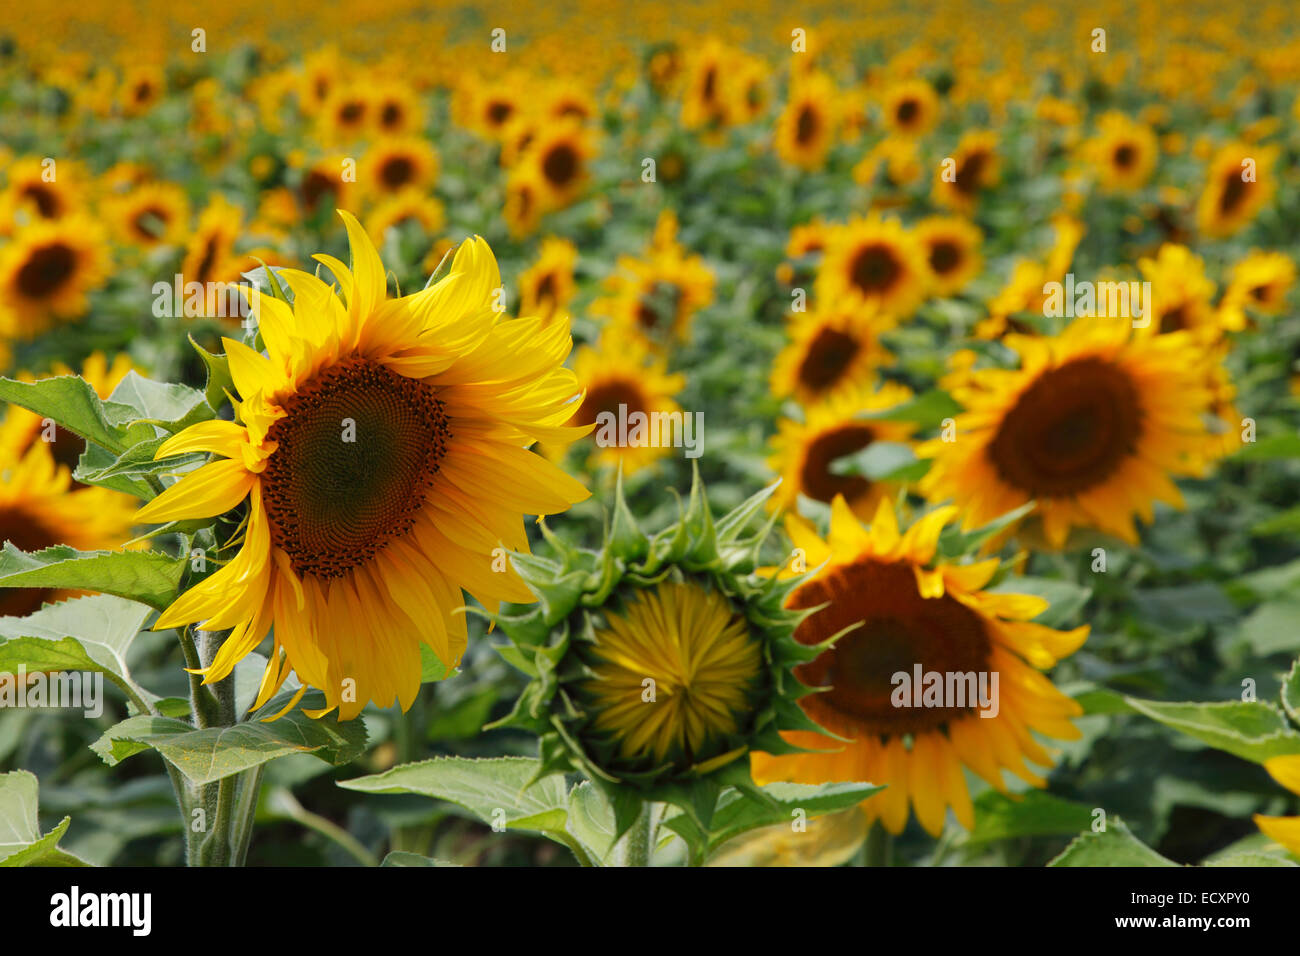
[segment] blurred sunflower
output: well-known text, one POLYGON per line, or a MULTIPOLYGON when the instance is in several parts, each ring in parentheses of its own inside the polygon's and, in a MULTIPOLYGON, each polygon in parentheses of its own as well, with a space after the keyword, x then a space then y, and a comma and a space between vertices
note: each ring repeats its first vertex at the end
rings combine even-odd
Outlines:
POLYGON ((1146 184, 1155 168, 1159 155, 1159 147, 1154 132, 1146 124, 1135 121, 1122 112, 1112 111, 1104 114, 1098 119, 1096 136, 1084 147, 1105 191, 1112 192, 1131 192, 1146 184))
MULTIPOLYGON (((656 413, 681 414, 682 410, 673 398, 686 386, 684 375, 667 373, 665 360, 650 354, 637 339, 611 340, 602 335, 595 348, 584 346, 579 349, 574 360, 574 372, 584 397, 568 425, 593 427, 603 413, 612 416, 616 423, 635 413, 642 413, 648 418, 656 413)), ((622 466, 623 474, 630 475, 672 452, 673 448, 664 444, 653 445, 648 442, 600 445, 598 433, 587 440, 594 446, 588 457, 589 468, 622 466)), ((546 449, 553 458, 562 458, 567 448, 556 446, 546 449)))
POLYGON ((166 90, 164 73, 161 68, 150 64, 138 64, 129 68, 124 74, 118 95, 118 102, 124 114, 130 116, 136 116, 148 111, 161 99, 166 90))
POLYGON ((843 497, 854 511, 864 516, 873 513, 878 502, 893 496, 901 487, 897 482, 877 481, 860 474, 840 473, 837 469, 848 459, 878 442, 906 443, 916 427, 914 423, 859 417, 862 413, 883 411, 901 404, 912 397, 911 389, 895 383, 883 382, 873 389, 865 384, 806 410, 803 423, 781 418, 777 424, 778 431, 772 438, 769 466, 783 478, 771 500, 773 509, 795 509, 800 495, 828 504, 838 496, 843 497))
POLYGON ((687 80, 681 112, 682 123, 688 129, 703 129, 707 131, 717 131, 731 124, 732 99, 728 91, 730 75, 729 66, 735 55, 715 39, 711 38, 692 52, 687 70, 687 80))
POLYGON ((997 136, 990 130, 972 130, 963 135, 953 156, 951 167, 946 162, 941 165, 934 182, 933 195, 936 202, 967 215, 974 211, 980 192, 996 184, 998 180, 997 136))
POLYGON ((511 236, 517 239, 531 234, 537 230, 543 211, 543 187, 535 170, 528 166, 520 166, 512 171, 507 180, 503 217, 511 236))
POLYGON ((1294 262, 1283 252, 1255 250, 1233 265, 1226 290, 1219 306, 1223 327, 1239 331, 1247 326, 1246 310, 1273 316, 1281 314, 1286 309, 1287 295, 1296 278, 1296 267, 1294 262))
MULTIPOLYGON (((23 446, 22 430, 5 428, 0 443, 0 542, 8 542, 26 552, 38 551, 60 543, 83 551, 118 550, 132 529, 134 502, 129 496, 102 488, 73 489, 69 468, 56 460, 50 444, 37 440, 23 446)), ((7 588, 0 591, 0 616, 24 616, 38 610, 43 604, 73 596, 82 592, 31 588, 7 588)))
POLYGON ((814 573, 795 588, 786 605, 794 610, 818 609, 795 630, 796 641, 812 646, 842 633, 833 646, 795 672, 808 685, 829 688, 799 702, 812 720, 850 742, 829 752, 826 738, 802 730, 783 734, 789 743, 821 752, 772 756, 755 752, 751 761, 758 783, 782 780, 811 784, 835 781, 871 781, 887 788, 861 805, 863 812, 895 835, 903 830, 911 811, 929 834, 939 836, 949 807, 965 829, 974 826, 974 812, 962 769, 968 768, 1005 794, 1004 769, 1035 787, 1046 783, 1028 764, 1050 767, 1054 758, 1032 734, 1075 740, 1081 735, 1070 721, 1083 710, 1039 672, 1076 651, 1086 640, 1088 626, 1062 632, 1031 622, 1049 606, 1041 597, 983 590, 1000 567, 997 557, 969 565, 935 561, 937 540, 957 509, 947 506, 928 513, 900 535, 893 505, 882 500, 867 531, 840 497, 835 499, 826 540, 796 514, 786 517, 786 530, 814 573), (896 672, 911 674, 917 666, 924 672, 998 675, 996 708, 983 708, 978 700, 917 708, 895 706, 896 672))
POLYGON ((1279 155, 1278 147, 1237 142, 1224 146, 1211 160, 1205 186, 1196 206, 1197 224, 1202 233, 1210 237, 1225 237, 1235 234, 1251 222, 1275 192, 1276 185, 1273 167, 1279 155))
POLYGON ((196 282, 203 284, 216 280, 217 276, 225 271, 227 262, 233 253, 234 244, 242 228, 243 212, 219 194, 214 194, 200 216, 198 224, 188 241, 181 267, 181 273, 185 282, 196 282))
POLYGON ((918 136, 929 130, 937 120, 939 104, 938 98, 932 86, 923 80, 913 79, 898 83, 888 89, 882 98, 882 113, 886 128, 895 134, 912 137, 918 136))
POLYGON ((490 554, 501 544, 515 551, 529 550, 521 514, 554 514, 589 496, 586 488, 525 447, 538 439, 573 440, 586 431, 563 426, 578 390, 574 374, 561 366, 571 346, 567 323, 556 322, 543 331, 540 319, 499 320, 490 300, 501 279, 491 251, 480 238, 463 242, 446 278, 414 295, 388 300, 384 265, 357 220, 343 211, 353 259, 351 270, 329 255, 317 255, 342 289, 342 300, 321 279, 294 269, 279 273, 295 293, 295 306, 251 292, 266 357, 231 339, 224 340, 236 391, 236 421, 203 422, 174 435, 159 449, 158 458, 204 450, 220 457, 186 475, 141 509, 136 520, 153 523, 219 515, 247 503, 241 549, 220 569, 185 592, 156 622, 158 629, 196 623, 206 630, 233 629, 204 675, 206 683, 222 679, 274 629, 274 645, 255 708, 265 703, 293 670, 304 684, 318 687, 344 720, 357 716, 367 701, 409 708, 420 686, 422 642, 449 668, 458 663, 467 641, 462 587, 493 612, 502 600, 531 602, 531 594, 513 572, 493 573, 490 554))
POLYGON ((591 314, 609 316, 612 326, 627 336, 640 337, 653 347, 687 339, 692 316, 713 301, 714 275, 701 258, 688 253, 675 239, 675 219, 662 215, 646 258, 620 256, 616 264, 616 270, 604 283, 612 295, 593 302, 590 309, 591 314))
POLYGON ((519 313, 523 315, 535 316, 547 321, 565 309, 575 293, 574 270, 578 255, 576 245, 565 239, 550 237, 542 242, 537 261, 519 275, 520 304, 519 313))
POLYGON ((122 195, 106 200, 101 207, 102 214, 112 225, 115 232, 123 242, 144 249, 181 243, 189 227, 190 207, 184 190, 172 183, 150 182, 122 195))
POLYGON ((390 197, 406 189, 427 190, 436 180, 439 169, 439 157, 433 146, 420 138, 386 138, 374 144, 363 157, 358 171, 360 183, 371 196, 390 197))
POLYGON ((938 296, 954 296, 980 272, 983 263, 980 253, 982 235, 979 229, 968 220, 954 217, 929 217, 916 224, 913 231, 924 252, 930 275, 930 287, 938 296))
POLYGON ((373 110, 370 88, 352 84, 334 86, 322 107, 319 117, 319 134, 323 143, 330 145, 349 143, 360 139, 372 124, 373 110))
POLYGON ((1054 243, 1044 262, 1021 261, 1016 263, 1008 283, 987 305, 989 317, 977 324, 974 334, 977 339, 999 339, 1008 332, 1031 333, 1032 329, 1012 317, 1017 312, 1035 312, 1041 314, 1046 298, 1044 287, 1048 282, 1061 281, 1072 263, 1076 249, 1086 231, 1082 222, 1067 214, 1057 214, 1052 220, 1054 243))
POLYGON ((917 455, 934 459, 930 470, 920 482, 920 491, 933 501, 952 499, 963 509, 966 529, 978 526, 1033 500, 1049 547, 1062 548, 1072 526, 1096 528, 1136 545, 1135 514, 1150 522, 1155 499, 1182 508, 1182 497, 1168 476, 1200 474, 1212 447, 1203 417, 1211 402, 1207 356, 1187 334, 1133 335, 1129 322, 1077 319, 1058 337, 1005 336, 1004 343, 1021 357, 1019 370, 987 369, 973 372, 952 394, 966 408, 955 420, 955 440, 933 439, 918 446, 917 455))
POLYGON ((532 165, 535 172, 535 181, 542 186, 541 197, 546 209, 562 208, 578 198, 588 181, 588 164, 594 153, 591 137, 577 121, 560 121, 542 128, 530 144, 519 162, 532 165))
POLYGON ((1168 243, 1161 246, 1155 258, 1140 258, 1137 264, 1145 280, 1151 281, 1150 327, 1162 333, 1189 330, 1203 338, 1215 338, 1220 332, 1219 314, 1211 303, 1217 286, 1205 274, 1202 260, 1185 247, 1168 243))
POLYGON ((16 225, 22 225, 37 219, 58 219, 86 209, 87 191, 84 174, 74 161, 62 160, 55 165, 47 164, 41 157, 29 156, 10 161, 5 170, 6 186, 0 196, 0 234, 10 235, 16 225))
POLYGON ((377 244, 381 244, 388 230, 409 223, 417 223, 424 236, 432 238, 443 228, 446 219, 444 207, 437 199, 416 187, 408 187, 385 198, 375 206, 366 219, 367 232, 377 244))
POLYGON ((103 231, 95 221, 79 214, 56 220, 40 220, 19 230, 10 243, 0 248, 0 336, 11 339, 31 339, 48 329, 55 321, 75 318, 86 310, 86 293, 101 285, 107 275, 108 264, 107 245, 103 231))
POLYGON ((817 72, 805 76, 792 84, 788 101, 777 121, 775 136, 775 148, 779 156, 788 163, 806 170, 816 170, 824 165, 827 153, 835 141, 836 125, 833 109, 835 98, 835 86, 825 74, 817 72))
POLYGON ((790 315, 787 322, 788 345, 778 354, 774 362, 771 379, 772 394, 777 397, 793 396, 801 405, 810 406, 862 385, 876 367, 893 361, 893 357, 880 343, 880 335, 895 327, 896 322, 891 315, 869 307, 850 310, 825 309, 790 315))
POLYGON ((883 219, 874 214, 867 218, 856 218, 832 234, 817 273, 815 298, 824 306, 851 308, 857 303, 874 306, 903 318, 911 314, 924 297, 929 274, 924 253, 915 236, 904 228, 897 219, 883 219))
POLYGON ((423 125, 423 112, 418 95, 407 84, 394 80, 387 80, 378 84, 373 97, 375 125, 380 132, 388 136, 403 137, 418 134, 423 125))
POLYGON ((304 214, 309 217, 322 214, 323 210, 352 205, 352 197, 357 184, 343 176, 346 157, 336 155, 322 157, 301 171, 301 177, 298 185, 296 199, 304 214))

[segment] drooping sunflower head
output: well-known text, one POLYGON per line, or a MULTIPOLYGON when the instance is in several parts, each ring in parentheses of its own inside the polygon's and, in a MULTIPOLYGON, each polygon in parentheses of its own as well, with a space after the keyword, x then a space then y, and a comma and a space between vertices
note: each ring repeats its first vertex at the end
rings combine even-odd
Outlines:
POLYGON ((799 615, 782 607, 792 582, 754 574, 764 531, 750 537, 743 528, 762 507, 764 491, 714 523, 698 479, 677 523, 649 537, 635 525, 618 486, 612 522, 599 553, 577 549, 547 535, 558 555, 556 562, 533 556, 516 558, 519 572, 543 603, 526 614, 496 617, 512 646, 507 656, 533 679, 504 723, 531 728, 540 735, 544 769, 582 770, 600 787, 633 788, 646 797, 681 804, 691 787, 716 778, 739 786, 748 781, 748 757, 755 749, 789 752, 778 731, 785 729, 817 730, 793 702, 805 692, 792 677, 792 666, 816 655, 791 639, 799 615))
POLYGON ((882 110, 885 126, 894 133, 912 137, 922 135, 934 125, 938 114, 938 98, 932 86, 923 80, 908 80, 892 86, 885 94, 882 101, 882 110))
POLYGON ((924 250, 926 262, 929 268, 931 289, 940 296, 954 295, 979 273, 982 265, 980 250, 982 235, 979 229, 968 220, 955 217, 930 217, 916 224, 914 231, 924 250))
POLYGON ((1224 327, 1239 330, 1248 326, 1247 311, 1267 315, 1279 315, 1285 310, 1289 291, 1296 278, 1296 264, 1284 253, 1275 250, 1265 251, 1255 250, 1233 265, 1230 275, 1228 286, 1220 306, 1224 327))
POLYGON ((94 220, 78 215, 55 220, 39 220, 17 231, 12 241, 0 249, 0 336, 12 339, 30 339, 49 328, 55 321, 75 318, 86 309, 86 293, 101 284, 107 273, 107 244, 103 230, 94 220))
POLYGON ((528 551, 522 516, 553 514, 588 496, 584 487, 526 448, 537 440, 572 441, 587 430, 566 426, 578 388, 574 374, 562 366, 571 346, 567 323, 528 318, 500 320, 491 300, 501 281, 492 252, 480 238, 461 244, 446 278, 413 295, 388 299, 384 267, 367 235, 352 216, 342 212, 352 249, 352 269, 328 255, 315 257, 333 274, 339 292, 311 274, 292 269, 276 270, 295 295, 292 303, 251 292, 251 303, 266 356, 232 339, 223 340, 236 392, 235 421, 208 421, 179 432, 159 449, 158 457, 208 451, 217 458, 184 476, 142 509, 137 519, 149 522, 211 517, 245 507, 241 549, 211 575, 195 583, 160 617, 157 628, 199 623, 204 630, 232 630, 204 677, 219 681, 274 628, 274 644, 259 707, 281 686, 290 671, 319 690, 346 720, 366 704, 410 706, 420 685, 422 643, 451 668, 467 645, 463 590, 492 612, 500 602, 532 599, 514 572, 493 570, 503 549, 528 551))
POLYGON ((1145 124, 1134 120, 1121 112, 1111 111, 1098 119, 1096 136, 1087 145, 1086 150, 1103 188, 1111 192, 1130 192, 1144 186, 1154 170, 1159 154, 1159 146, 1154 132, 1145 124))
POLYGON ((893 505, 882 500, 868 530, 838 497, 832 506, 830 533, 824 541, 810 524, 793 515, 785 523, 793 544, 816 571, 790 594, 788 607, 816 611, 800 623, 795 639, 812 647, 841 635, 814 660, 796 668, 800 680, 825 690, 800 701, 811 719, 848 742, 837 748, 803 732, 785 735, 791 743, 820 751, 778 756, 755 755, 753 767, 756 780, 811 783, 870 780, 887 788, 861 805, 864 812, 894 833, 901 832, 911 812, 929 833, 939 835, 950 806, 961 826, 973 827, 973 806, 962 774, 965 766, 1005 794, 1004 770, 1037 787, 1045 782, 1027 763, 1049 767, 1054 760, 1030 733, 1075 740, 1080 733, 1069 721, 1083 711, 1039 672, 1074 652, 1087 639, 1087 626, 1063 633, 1032 621, 1049 606, 1041 597, 984 590, 999 570, 998 558, 963 565, 937 556, 940 535, 957 510, 949 506, 929 512, 901 535, 893 505))
POLYGON ((591 307, 592 314, 609 316, 618 334, 639 339, 651 347, 660 348, 688 338, 691 320, 698 311, 713 302, 715 276, 701 257, 689 253, 674 239, 666 235, 667 230, 656 228, 655 238, 644 258, 619 257, 617 271, 605 282, 612 295, 594 302, 591 307))
POLYGON ((790 342, 775 358, 771 381, 772 393, 778 397, 793 396, 799 403, 808 406, 831 399, 863 385, 875 367, 893 362, 893 356, 881 344, 879 337, 897 324, 892 316, 877 309, 868 307, 848 310, 820 309, 811 312, 791 314, 787 325, 790 342))
POLYGON ((1003 341, 1021 357, 1019 370, 990 369, 969 373, 953 395, 966 409, 954 419, 954 433, 922 443, 916 453, 934 460, 919 488, 933 501, 954 500, 965 511, 967 528, 984 524, 1033 500, 1049 547, 1062 548, 1072 526, 1094 528, 1136 544, 1135 516, 1151 522, 1156 499, 1179 508, 1183 501, 1170 476, 1200 474, 1210 452, 1205 417, 1212 399, 1206 353, 1185 334, 1133 335, 1129 322, 1077 319, 1058 337, 1007 336, 1003 341))
POLYGON ((923 252, 915 237, 896 219, 884 219, 874 216, 854 220, 833 233, 817 274, 816 295, 820 303, 846 309, 857 303, 872 305, 903 318, 908 317, 924 297, 929 275, 923 252))
POLYGON ((934 185, 934 199, 941 204, 967 215, 973 212, 981 192, 997 183, 999 162, 996 150, 997 138, 991 131, 975 130, 964 134, 951 158, 952 164, 944 163, 936 174, 934 185))
POLYGON ((878 443, 905 444, 916 427, 912 423, 890 420, 878 416, 913 397, 910 389, 897 383, 885 382, 873 387, 864 383, 806 411, 804 422, 782 419, 771 443, 773 454, 768 463, 784 479, 771 501, 774 508, 795 508, 800 496, 827 504, 840 495, 860 514, 871 515, 880 499, 894 496, 901 486, 895 481, 873 479, 854 467, 852 459, 878 443))
POLYGON ((1224 237, 1234 235, 1252 221, 1275 193, 1277 184, 1274 167, 1279 155, 1279 147, 1237 142, 1225 145, 1211 160, 1207 174, 1207 181, 1198 201, 1196 212, 1197 224, 1202 233, 1210 237, 1224 237))

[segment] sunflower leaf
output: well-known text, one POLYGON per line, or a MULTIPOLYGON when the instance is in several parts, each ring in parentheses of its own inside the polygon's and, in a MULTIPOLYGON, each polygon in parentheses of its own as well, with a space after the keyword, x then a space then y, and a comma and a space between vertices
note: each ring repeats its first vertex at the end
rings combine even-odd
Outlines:
POLYGON ((70 825, 70 818, 65 817, 49 834, 40 834, 38 815, 38 781, 35 775, 27 771, 18 770, 0 775, 0 867, 42 866, 47 867, 78 867, 91 865, 57 846, 70 825))
POLYGON ((109 409, 87 382, 78 376, 60 376, 27 383, 0 377, 0 401, 18 405, 53 421, 83 438, 118 454, 125 450, 125 430, 110 420, 110 412, 121 414, 120 409, 109 409))
POLYGON ((1201 703, 1169 703, 1126 697, 1125 701, 1139 713, 1221 750, 1257 764, 1277 756, 1300 754, 1300 733, 1291 727, 1282 711, 1271 704, 1258 701, 1236 701, 1201 703))
MULTIPOLYGON (((134 716, 110 728, 91 747, 110 767, 145 749, 155 749, 195 785, 205 785, 293 753, 311 753, 334 765, 348 763, 363 751, 367 737, 363 721, 339 722, 332 714, 314 720, 297 708, 284 717, 268 723, 253 719, 231 726, 198 729, 181 720, 164 717, 134 716)), ((303 699, 303 707, 323 707, 323 696, 314 692, 303 699)), ((259 712, 269 714, 288 703, 283 693, 259 712)))
POLYGON ((1284 679, 1281 691, 1281 702, 1284 709, 1295 725, 1300 726, 1300 657, 1293 664, 1290 670, 1284 679))
POLYGON ((143 440, 155 437, 153 430, 132 426, 157 425, 169 433, 175 433, 192 424, 211 419, 214 413, 206 401, 203 392, 183 385, 159 382, 146 378, 131 370, 115 388, 105 406, 105 412, 110 421, 128 430, 128 436, 143 440))
POLYGON ((82 552, 65 545, 58 545, 35 552, 23 552, 7 541, 0 553, 0 587, 46 588, 96 591, 140 602, 158 610, 166 608, 176 597, 185 562, 157 551, 82 552))
POLYGON ((1178 865, 1141 842, 1118 817, 1112 817, 1102 832, 1087 831, 1076 837, 1064 851, 1046 865, 1054 867, 1174 867, 1178 865))
POLYGON ((82 597, 47 606, 24 618, 0 617, 0 672, 14 673, 21 665, 30 673, 97 672, 105 675, 122 689, 137 707, 142 709, 157 697, 131 680, 126 659, 128 649, 139 633, 151 611, 146 605, 114 596, 101 594, 82 597))

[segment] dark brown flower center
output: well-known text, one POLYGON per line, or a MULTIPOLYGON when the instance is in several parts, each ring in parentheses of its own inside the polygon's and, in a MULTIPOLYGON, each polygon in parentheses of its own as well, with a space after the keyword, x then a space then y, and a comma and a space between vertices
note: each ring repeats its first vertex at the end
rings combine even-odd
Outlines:
POLYGON ((403 110, 397 103, 391 102, 387 102, 383 107, 380 114, 380 123, 383 128, 390 131, 396 128, 400 127, 403 117, 403 110))
POLYGON ((333 196, 338 190, 337 182, 321 170, 312 170, 306 175, 301 188, 301 195, 304 206, 309 213, 314 212, 321 200, 328 195, 333 196))
POLYGON ((600 415, 608 414, 618 418, 620 405, 625 406, 629 415, 635 412, 648 412, 648 403, 644 394, 635 382, 623 380, 609 380, 600 383, 589 389, 581 407, 575 415, 572 424, 578 426, 596 423, 600 415))
POLYGON ((1117 147, 1114 152, 1114 161, 1116 166, 1123 170, 1127 170, 1135 164, 1138 156, 1136 148, 1131 144, 1125 143, 1117 147))
POLYGON ((796 133, 796 139, 799 145, 806 145, 814 140, 820 130, 820 120, 816 110, 809 105, 805 105, 798 114, 796 133))
POLYGON ((381 166, 380 177, 385 186, 391 190, 397 189, 411 182, 415 175, 415 165, 409 157, 403 156, 394 156, 386 160, 381 166))
POLYGON ((16 283, 22 295, 30 299, 43 299, 59 291, 75 273, 77 261, 75 250, 61 241, 57 240, 46 245, 36 247, 18 271, 16 283))
POLYGON ((795 638, 805 644, 815 644, 860 621, 861 626, 840 638, 834 647, 795 671, 804 683, 832 690, 802 698, 807 713, 828 729, 850 737, 866 732, 883 737, 930 732, 975 710, 972 694, 964 693, 965 707, 950 697, 942 702, 948 706, 894 706, 895 674, 903 673, 914 680, 916 664, 924 674, 934 672, 947 676, 988 674, 992 657, 990 639, 980 616, 952 597, 921 598, 910 563, 866 559, 836 568, 796 590, 789 605, 797 610, 830 604, 799 624, 795 638))
POLYGON ((62 203, 55 192, 38 183, 32 183, 25 186, 22 191, 22 196, 35 204, 40 215, 46 219, 57 218, 62 210, 62 203))
POLYGON ((448 419, 434 387, 396 373, 378 363, 354 357, 329 368, 282 404, 287 414, 269 429, 267 438, 278 443, 263 474, 263 494, 274 544, 286 552, 296 573, 330 579, 366 563, 392 540, 409 532, 440 467, 451 437, 448 419))
POLYGON ((814 392, 824 391, 838 383, 860 350, 861 344, 857 338, 845 332, 824 326, 812 340, 799 367, 798 376, 800 383, 814 392))
POLYGON ((800 490, 810 498, 828 503, 838 494, 843 495, 848 502, 852 503, 870 488, 870 480, 860 475, 837 474, 831 470, 831 465, 839 459, 865 449, 876 438, 873 429, 866 424, 848 424, 827 431, 813 439, 806 451, 800 477, 800 490))
POLYGON ((501 126, 510 118, 514 111, 513 105, 507 102, 498 100, 490 103, 487 109, 487 114, 490 124, 495 127, 501 126))
POLYGON ((898 106, 896 113, 896 117, 899 124, 903 126, 908 126, 915 120, 920 112, 920 105, 915 99, 905 99, 898 106))
POLYGON ((850 261, 849 270, 850 282, 865 295, 875 295, 889 291, 898 279, 903 269, 892 246, 882 243, 869 243, 858 250, 850 261))
POLYGON ((1225 178, 1219 204, 1221 214, 1230 215, 1242 205, 1247 197, 1249 184, 1242 179, 1239 171, 1234 169, 1225 178))
POLYGON ((955 270, 962 263, 963 255, 960 245, 950 240, 939 240, 930 245, 928 260, 931 268, 937 275, 945 275, 955 270))
POLYGON ((1061 497, 1081 493, 1111 478, 1126 459, 1134 454, 1142 431, 1142 412, 1136 387, 1126 371, 1100 358, 1077 359, 1041 375, 1023 394, 1004 418, 987 452, 1004 481, 1034 496, 1061 497))
POLYGON ((954 186, 962 195, 969 196, 977 192, 983 184, 983 174, 990 158, 987 152, 979 151, 968 155, 959 166, 955 174, 954 186))
POLYGON ((542 161, 542 172, 550 183, 557 187, 564 187, 570 184, 578 174, 580 163, 579 157, 571 145, 564 143, 560 143, 548 150, 542 161))
POLYGON ((164 234, 169 216, 166 210, 158 206, 151 206, 138 212, 132 221, 132 226, 139 238, 145 241, 156 241, 164 234))

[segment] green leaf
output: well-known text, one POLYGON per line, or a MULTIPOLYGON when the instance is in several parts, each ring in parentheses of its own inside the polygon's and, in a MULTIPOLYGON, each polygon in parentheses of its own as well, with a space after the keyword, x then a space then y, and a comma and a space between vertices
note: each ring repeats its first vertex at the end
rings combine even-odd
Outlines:
POLYGON ((686 813, 679 812, 666 818, 663 825, 677 833, 690 845, 702 847, 705 859, 728 840, 755 829, 780 824, 791 824, 803 812, 803 819, 810 819, 856 805, 884 788, 870 783, 836 783, 817 785, 786 783, 773 783, 760 788, 772 802, 756 800, 734 789, 728 789, 721 796, 710 823, 708 833, 702 833, 686 813))
POLYGON ((382 860, 381 867, 458 867, 460 864, 403 851, 392 851, 382 860))
POLYGON ((1232 457, 1238 460, 1251 461, 1260 461, 1295 458, 1300 457, 1300 435, 1292 433, 1269 435, 1254 442, 1246 442, 1232 457))
POLYGON ((863 451, 832 461, 830 471, 835 474, 862 476, 874 481, 884 480, 888 477, 915 470, 918 461, 910 446, 899 442, 871 442, 863 451))
POLYGON ((1281 692, 1281 702, 1284 709, 1296 725, 1300 727, 1300 658, 1297 659, 1284 679, 1281 692))
POLYGON ((0 587, 47 588, 94 591, 135 600, 161 611, 175 600, 186 562, 157 551, 82 552, 65 545, 58 545, 36 552, 22 552, 7 541, 0 553, 0 587))
POLYGON ((1254 523, 1250 529, 1253 534, 1264 536, 1294 534, 1300 532, 1300 506, 1296 506, 1254 523))
MULTIPOLYGON (((230 727, 197 729, 175 718, 139 716, 130 718, 109 729, 91 748, 110 766, 152 747, 196 785, 204 785, 293 753, 311 753, 334 765, 343 765, 361 754, 366 742, 365 724, 359 720, 340 722, 332 714, 318 719, 309 718, 299 707, 278 720, 268 723, 253 718, 230 727)), ((273 714, 287 703, 290 696, 282 693, 254 716, 273 714)), ((324 706, 323 695, 313 691, 302 700, 302 706, 312 709, 324 706)))
POLYGON ((1264 602, 1241 621, 1239 633, 1256 655, 1264 656, 1284 651, 1294 652, 1300 649, 1300 598, 1288 597, 1264 602))
POLYGON ((110 421, 104 404, 92 387, 80 376, 60 376, 27 383, 0 377, 0 401, 15 404, 48 418, 88 440, 119 454, 125 450, 124 430, 110 421))
POLYGON ((1121 819, 1112 816, 1104 832, 1085 832, 1076 837, 1063 852, 1046 865, 1055 867, 1175 867, 1179 865, 1147 846, 1135 837, 1121 819))
POLYGON ((198 452, 155 460, 155 454, 169 436, 161 436, 140 441, 106 464, 98 466, 91 463, 97 456, 83 457, 74 477, 86 484, 92 484, 124 490, 144 500, 151 500, 156 493, 153 487, 142 479, 161 476, 184 470, 206 459, 206 453, 198 452), (124 486, 112 480, 121 478, 130 479, 130 484, 124 486))
MULTIPOLYGON (((160 382, 145 378, 133 370, 126 375, 110 395, 106 413, 110 420, 128 428, 143 422, 162 427, 171 434, 197 422, 214 418, 214 413, 207 403, 203 392, 180 384, 160 382)), ((139 431, 141 437, 152 438, 154 433, 139 431)))
POLYGON ((0 672, 14 673, 22 665, 30 672, 88 671, 102 673, 112 680, 142 709, 155 697, 131 679, 126 659, 127 651, 151 613, 149 608, 136 602, 109 595, 90 595, 47 606, 24 618, 0 617, 0 672))
POLYGON ((1050 627, 1058 628, 1078 623, 1078 616, 1092 594, 1092 589, 1063 580, 1030 576, 1018 576, 1004 579, 988 590, 997 593, 1025 594, 1038 596, 1050 602, 1050 607, 1036 618, 1035 622, 1050 627))
POLYGON ((38 818, 38 782, 36 776, 28 771, 19 770, 0 775, 0 867, 40 866, 47 867, 89 866, 86 862, 61 849, 58 844, 70 825, 70 818, 65 817, 50 833, 41 836, 38 818))
POLYGON ((210 353, 196 342, 191 335, 189 339, 191 345, 198 354, 207 371, 207 379, 204 391, 205 400, 212 409, 219 409, 228 401, 227 394, 237 394, 230 371, 228 358, 223 354, 210 353))
POLYGON ((1275 843, 1265 834, 1257 832, 1245 837, 1216 852, 1203 860, 1202 865, 1208 867, 1291 867, 1300 866, 1293 855, 1283 847, 1275 843))
POLYGON ((1036 502, 1030 501, 1002 515, 985 525, 967 532, 961 531, 957 525, 950 525, 941 532, 938 545, 939 555, 946 557, 954 557, 972 553, 988 540, 1032 512, 1036 506, 1036 502))
POLYGON ((1019 837, 1069 835, 1089 827, 1093 819, 1092 808, 1036 790, 1021 794, 1016 799, 989 789, 974 801, 975 827, 958 841, 968 844, 978 844, 1019 837))
POLYGON ((944 419, 954 417, 963 411, 963 407, 943 391, 935 389, 927 391, 911 400, 890 408, 878 411, 860 412, 856 417, 862 419, 915 422, 925 429, 935 428, 941 425, 944 419))
POLYGON ((1255 763, 1261 763, 1273 757, 1300 753, 1300 733, 1291 728, 1280 710, 1271 704, 1255 701, 1236 701, 1205 703, 1169 703, 1126 697, 1126 702, 1141 714, 1226 752, 1255 763))
POLYGON ((581 844, 567 829, 569 799, 563 774, 551 774, 535 780, 541 764, 536 759, 519 757, 477 759, 445 757, 395 767, 382 773, 341 782, 340 787, 366 793, 415 793, 461 806, 489 825, 535 831, 569 847, 582 863, 592 862, 581 844))
POLYGON ((449 670, 431 649, 427 645, 422 643, 420 649, 422 668, 421 682, 424 683, 440 681, 449 676, 449 670))

